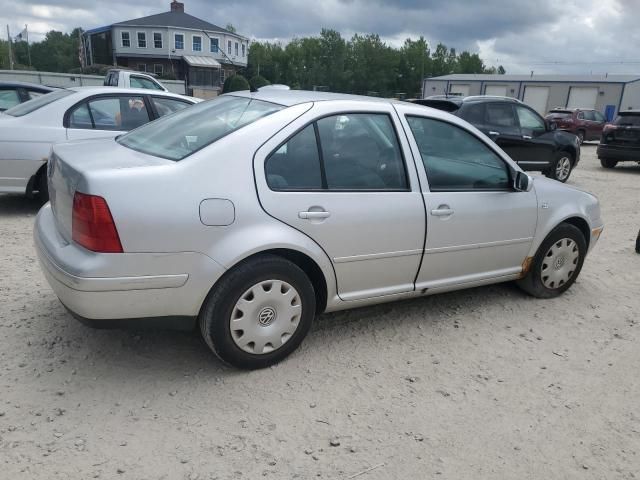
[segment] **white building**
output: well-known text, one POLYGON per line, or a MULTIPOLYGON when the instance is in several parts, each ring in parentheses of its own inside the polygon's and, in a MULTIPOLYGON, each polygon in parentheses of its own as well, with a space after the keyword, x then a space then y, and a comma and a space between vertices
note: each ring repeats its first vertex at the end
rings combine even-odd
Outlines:
POLYGON ((188 89, 209 89, 214 94, 221 88, 225 78, 247 65, 249 43, 248 38, 185 13, 183 3, 173 0, 170 5, 170 11, 118 23, 89 30, 83 35, 88 65, 95 64, 116 65, 136 70, 154 73, 162 77, 173 77, 186 81, 188 89))

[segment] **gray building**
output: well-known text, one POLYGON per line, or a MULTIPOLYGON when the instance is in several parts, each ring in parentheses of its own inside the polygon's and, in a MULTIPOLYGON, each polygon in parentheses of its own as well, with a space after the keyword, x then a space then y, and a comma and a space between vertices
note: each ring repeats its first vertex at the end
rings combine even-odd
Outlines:
POLYGON ((84 34, 84 45, 87 64, 110 64, 185 80, 189 89, 209 89, 212 95, 220 89, 226 77, 247 66, 249 42, 248 38, 188 14, 184 10, 184 3, 172 0, 169 11, 88 30, 84 34))
POLYGON ((479 74, 452 74, 438 77, 427 78, 423 80, 423 97, 446 94, 463 95, 495 95, 513 97, 521 100, 543 115, 554 107, 595 109, 602 112, 610 121, 619 110, 640 109, 640 75, 501 75, 479 74))

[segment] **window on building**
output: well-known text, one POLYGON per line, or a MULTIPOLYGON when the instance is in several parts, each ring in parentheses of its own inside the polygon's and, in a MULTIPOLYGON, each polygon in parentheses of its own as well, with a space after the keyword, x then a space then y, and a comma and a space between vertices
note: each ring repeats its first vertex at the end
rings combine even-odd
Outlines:
POLYGON ((130 32, 124 31, 122 32, 121 33, 121 41, 122 47, 127 48, 129 48, 131 46, 130 39, 130 32))
POLYGON ((192 38, 192 49, 194 52, 198 52, 202 51, 202 38, 203 37, 194 35, 192 38))
POLYGON ((184 35, 182 34, 175 34, 174 39, 174 48, 177 50, 183 50, 184 48, 184 35))
POLYGON ((163 69, 163 65, 161 64, 154 64, 154 73, 159 76, 162 76, 164 72, 163 69))
POLYGON ((147 47, 146 40, 146 33, 144 32, 137 32, 137 40, 138 48, 145 48, 147 47))
POLYGON ((146 72, 147 71, 147 67, 146 64, 141 63, 137 65, 137 70, 142 72, 146 72))
POLYGON ((228 44, 228 55, 231 55, 232 51, 232 43, 229 39, 228 44))
POLYGON ((154 40, 154 48, 160 49, 163 48, 163 44, 162 33, 156 32, 153 34, 154 40))
POLYGON ((223 85, 225 81, 226 77, 225 74, 225 70, 221 68, 220 69, 220 84, 223 85))
POLYGON ((242 57, 245 57, 246 55, 246 45, 244 44, 242 44, 242 57))
POLYGON ((216 38, 211 38, 210 41, 210 52, 213 53, 217 53, 219 49, 219 40, 216 38))
POLYGON ((235 42, 235 56, 238 56, 239 54, 239 46, 238 42, 235 42))

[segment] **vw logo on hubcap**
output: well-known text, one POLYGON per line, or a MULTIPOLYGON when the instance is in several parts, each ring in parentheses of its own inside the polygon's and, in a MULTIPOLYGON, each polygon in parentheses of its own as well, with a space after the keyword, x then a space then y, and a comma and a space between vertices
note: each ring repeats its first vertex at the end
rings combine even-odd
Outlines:
POLYGON ((270 307, 264 307, 260 312, 258 316, 258 321, 260 325, 265 327, 272 324, 276 317, 276 312, 274 308, 270 307))
POLYGON ((565 262, 565 258, 564 256, 560 256, 556 259, 555 264, 555 269, 558 270, 564 266, 565 262))

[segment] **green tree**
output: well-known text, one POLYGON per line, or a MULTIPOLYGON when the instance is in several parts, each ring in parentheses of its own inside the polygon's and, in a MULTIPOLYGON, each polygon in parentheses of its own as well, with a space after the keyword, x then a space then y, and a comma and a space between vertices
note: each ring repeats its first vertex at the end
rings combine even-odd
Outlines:
POLYGON ((235 74, 227 78, 224 83, 223 88, 223 93, 227 93, 237 91, 242 91, 250 89, 249 83, 245 77, 239 74, 235 74))
POLYGON ((256 90, 264 86, 270 85, 271 84, 267 79, 260 75, 255 75, 249 79, 249 82, 251 89, 256 90))

